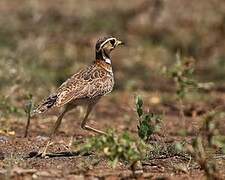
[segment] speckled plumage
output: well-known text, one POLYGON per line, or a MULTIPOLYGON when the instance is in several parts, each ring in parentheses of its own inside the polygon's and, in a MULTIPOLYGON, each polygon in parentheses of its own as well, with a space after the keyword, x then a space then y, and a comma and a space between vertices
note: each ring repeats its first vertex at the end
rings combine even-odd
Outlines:
MULTIPOLYGON (((105 37, 99 39, 96 43, 95 49, 96 53, 96 58, 94 62, 89 66, 79 71, 67 80, 58 88, 56 92, 52 94, 42 101, 35 110, 33 114, 39 114, 55 108, 64 107, 63 111, 59 115, 51 132, 50 136, 52 137, 55 133, 59 127, 64 116, 68 111, 74 108, 78 105, 87 105, 87 110, 84 118, 81 124, 81 128, 102 134, 106 134, 104 132, 91 127, 87 125, 88 117, 94 106, 99 100, 103 96, 111 92, 113 88, 114 84, 114 79, 111 62, 110 55, 111 51, 123 43, 115 38, 111 37, 105 37)), ((43 151, 40 152, 41 156, 45 156, 48 147, 51 141, 51 138, 45 147, 43 151)), ((26 132, 28 128, 29 124, 28 122, 26 132)))
POLYGON ((40 114, 53 109, 63 107, 63 110, 60 114, 51 133, 51 137, 55 133, 61 123, 62 119, 67 112, 72 109, 79 105, 87 105, 87 111, 85 116, 81 124, 81 128, 103 134, 104 132, 98 130, 86 125, 88 117, 94 106, 99 100, 103 96, 109 93, 113 90, 114 82, 114 77, 111 62, 110 54, 112 50, 123 43, 117 39, 112 36, 100 38, 96 43, 95 49, 96 55, 95 60, 92 64, 85 68, 80 70, 63 83, 55 92, 42 101, 34 111, 33 114, 40 114))
POLYGON ((45 112, 50 109, 57 107, 60 107, 68 103, 76 104, 79 105, 82 100, 87 101, 91 101, 97 97, 100 97, 105 95, 111 92, 113 88, 114 84, 114 79, 112 70, 111 66, 107 68, 107 65, 103 64, 106 62, 96 61, 94 63, 86 68, 81 70, 66 81, 60 86, 56 92, 45 99, 43 101, 38 107, 35 111, 37 113, 41 113, 45 112))

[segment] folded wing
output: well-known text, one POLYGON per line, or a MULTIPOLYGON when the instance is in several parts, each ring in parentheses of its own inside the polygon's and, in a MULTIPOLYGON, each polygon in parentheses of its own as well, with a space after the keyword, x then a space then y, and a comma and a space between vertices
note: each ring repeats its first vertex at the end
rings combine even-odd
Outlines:
POLYGON ((94 98, 98 96, 102 96, 112 91, 114 81, 112 76, 109 76, 108 72, 94 65, 82 70, 75 74, 69 79, 62 84, 58 89, 55 94, 50 95, 50 96, 42 101, 35 111, 37 113, 42 113, 54 107, 60 107, 68 103, 73 100, 73 101, 79 99, 85 99, 85 98, 89 99, 94 98))

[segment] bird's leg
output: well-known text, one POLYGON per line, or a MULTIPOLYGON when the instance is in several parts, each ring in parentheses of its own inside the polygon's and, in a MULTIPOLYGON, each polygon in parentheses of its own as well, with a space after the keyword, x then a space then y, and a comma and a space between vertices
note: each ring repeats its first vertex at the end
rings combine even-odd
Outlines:
POLYGON ((70 109, 69 109, 67 105, 65 108, 58 117, 56 122, 55 122, 54 126, 51 131, 50 136, 51 139, 55 134, 61 124, 62 120, 64 116, 70 109))
POLYGON ((66 106, 62 112, 60 114, 57 119, 57 121, 56 121, 54 126, 52 130, 51 129, 50 138, 48 141, 46 145, 43 149, 44 150, 39 151, 39 154, 38 152, 39 156, 41 153, 41 157, 45 157, 46 155, 47 150, 49 146, 53 144, 53 142, 51 142, 53 137, 58 129, 64 116, 66 113, 67 112, 71 109, 73 109, 68 106, 66 106))
POLYGON ((86 114, 81 124, 81 128, 87 130, 92 131, 96 133, 106 135, 106 133, 102 131, 98 130, 87 125, 86 126, 88 119, 88 117, 93 108, 96 103, 92 103, 88 105, 87 109, 86 114))

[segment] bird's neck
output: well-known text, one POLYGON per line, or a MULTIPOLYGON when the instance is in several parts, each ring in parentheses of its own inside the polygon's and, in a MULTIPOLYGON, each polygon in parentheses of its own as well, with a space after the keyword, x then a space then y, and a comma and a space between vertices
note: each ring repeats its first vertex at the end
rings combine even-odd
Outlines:
POLYGON ((109 53, 111 52, 107 52, 103 49, 99 50, 101 51, 96 51, 96 61, 100 60, 105 62, 106 63, 111 65, 111 59, 109 53))
POLYGON ((95 60, 94 63, 98 66, 111 74, 112 72, 113 74, 113 72, 111 64, 106 63, 105 61, 99 60, 95 60))
POLYGON ((109 72, 113 72, 112 71, 111 59, 108 52, 107 54, 104 50, 103 48, 102 50, 101 50, 97 52, 96 51, 96 56, 95 63, 104 69, 109 72))

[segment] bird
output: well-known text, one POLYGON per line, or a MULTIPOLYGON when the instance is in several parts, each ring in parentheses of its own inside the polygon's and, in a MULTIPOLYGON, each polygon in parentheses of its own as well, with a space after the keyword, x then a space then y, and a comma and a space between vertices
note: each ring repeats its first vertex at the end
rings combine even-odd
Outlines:
POLYGON ((110 36, 106 36, 108 37, 99 38, 96 43, 95 48, 95 60, 87 67, 82 69, 73 75, 63 83, 55 92, 51 94, 41 102, 33 112, 33 115, 42 114, 50 110, 57 108, 61 108, 63 109, 59 115, 50 133, 50 139, 41 154, 43 158, 46 154, 47 149, 51 142, 52 137, 54 136, 58 129, 65 114, 78 106, 83 105, 87 106, 86 113, 81 123, 81 128, 85 130, 91 131, 100 134, 107 134, 102 131, 87 125, 88 121, 88 117, 92 110, 94 106, 98 103, 101 98, 109 93, 113 90, 114 84, 114 77, 111 58, 110 55, 112 51, 117 47, 125 44, 117 38, 110 36))

